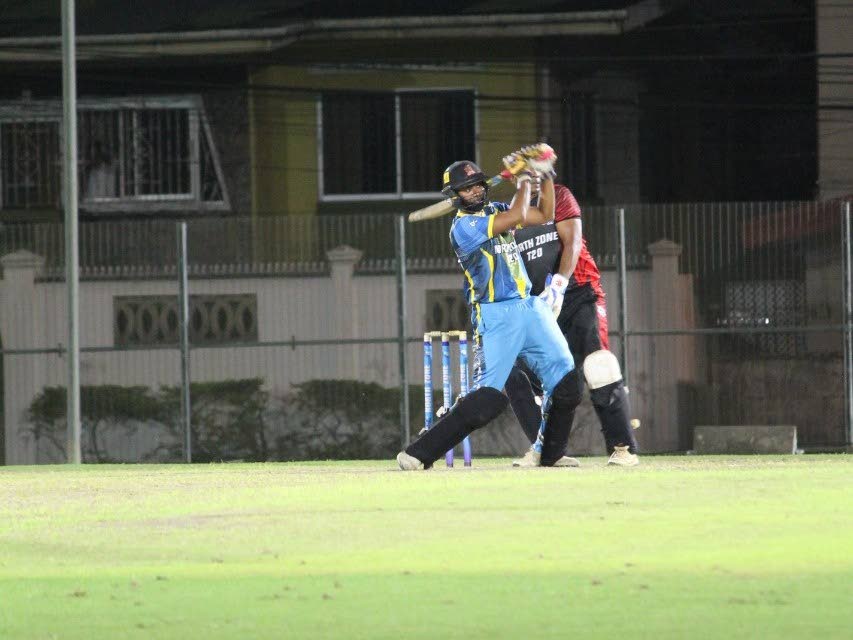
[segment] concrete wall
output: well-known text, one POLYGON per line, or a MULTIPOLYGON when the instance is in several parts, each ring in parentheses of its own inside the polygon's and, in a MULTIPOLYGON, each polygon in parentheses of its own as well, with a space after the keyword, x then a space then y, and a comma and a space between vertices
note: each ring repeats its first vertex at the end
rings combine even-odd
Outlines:
MULTIPOLYGON (((262 376, 272 394, 285 394, 293 383, 314 379, 356 379, 391 387, 399 384, 397 344, 291 346, 291 340, 394 338, 397 331, 395 278, 391 274, 361 275, 354 270, 362 252, 344 245, 327 253, 330 275, 194 278, 189 282, 191 295, 256 294, 259 342, 275 345, 192 349, 191 378, 197 382, 262 376)), ((40 279, 43 258, 22 250, 1 258, 4 276, 0 284, 0 330, 3 340, 6 463, 23 464, 43 461, 32 438, 26 436, 26 409, 45 386, 66 385, 66 360, 56 354, 10 354, 7 350, 57 347, 66 344, 66 296, 64 283, 40 279)), ((113 350, 113 300, 115 296, 177 295, 177 284, 168 280, 82 280, 80 287, 80 346, 107 349, 81 354, 81 384, 145 385, 154 389, 180 383, 180 363, 177 349, 113 350)), ((677 384, 695 379, 696 358, 693 338, 681 337, 668 351, 654 353, 647 342, 632 340, 628 354, 634 412, 644 423, 638 437, 646 449, 677 449, 678 425, 674 406, 677 384)), ((691 278, 677 272, 678 246, 665 242, 652 246, 652 269, 629 272, 630 325, 634 330, 664 326, 693 327, 691 278), (654 290, 667 292, 655 297, 654 290)), ((460 291, 460 275, 455 272, 410 274, 407 280, 408 336, 415 337, 432 328, 427 302, 427 290, 460 291)), ((413 384, 422 381, 421 345, 416 341, 408 347, 408 374, 413 384)), ((618 329, 618 302, 615 296, 608 300, 611 329, 618 329)), ((615 272, 604 272, 605 290, 617 291, 615 272)), ((598 425, 592 421, 577 428, 597 433, 598 425)), ((589 448, 600 446, 600 436, 591 437, 589 448)), ((618 339, 611 347, 618 353, 618 339)), ((416 425, 421 416, 411 416, 416 425)))

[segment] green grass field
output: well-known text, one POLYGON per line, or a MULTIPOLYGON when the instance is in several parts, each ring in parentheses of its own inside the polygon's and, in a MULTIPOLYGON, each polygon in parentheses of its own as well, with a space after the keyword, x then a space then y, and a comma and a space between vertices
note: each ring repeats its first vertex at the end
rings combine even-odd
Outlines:
POLYGON ((641 468, 605 468, 604 458, 584 459, 581 469, 512 470, 506 460, 475 460, 475 468, 403 473, 391 462, 158 466, 0 467, 0 639, 232 638, 442 638, 851 638, 853 629, 853 457, 845 454, 775 457, 644 457, 641 468))

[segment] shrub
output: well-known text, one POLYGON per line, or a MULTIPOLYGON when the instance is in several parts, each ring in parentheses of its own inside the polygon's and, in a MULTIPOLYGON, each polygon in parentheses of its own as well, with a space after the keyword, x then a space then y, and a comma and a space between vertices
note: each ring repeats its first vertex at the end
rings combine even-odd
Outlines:
MULTIPOLYGON (((399 389, 351 380, 314 380, 294 385, 289 393, 272 401, 260 378, 190 384, 192 456, 194 462, 233 460, 262 461, 271 460, 387 458, 394 455, 400 446, 399 389)), ((163 386, 156 392, 141 386, 102 385, 81 387, 83 458, 85 462, 109 462, 121 460, 115 448, 124 443, 144 425, 148 431, 130 447, 122 447, 133 460, 146 461, 182 460, 184 451, 184 431, 180 412, 181 390, 175 386, 163 386), (133 446, 142 447, 138 453, 133 453, 133 446)), ((64 387, 46 387, 29 405, 26 431, 39 442, 48 442, 62 459, 65 455, 66 425, 66 392, 64 387)), ((410 412, 414 432, 419 428, 423 407, 423 389, 414 385, 410 390, 410 412)))
POLYGON ((384 388, 377 384, 351 380, 315 380, 293 385, 293 391, 281 399, 280 414, 282 426, 276 440, 276 454, 279 459, 289 460, 302 459, 365 459, 389 457, 396 453, 400 446, 399 388, 384 388))
MULTIPOLYGON (((115 462, 102 443, 105 433, 121 429, 129 435, 138 428, 139 424, 156 419, 160 413, 158 401, 146 387, 138 386, 125 387, 115 385, 85 386, 80 388, 81 424, 81 455, 84 462, 115 462)), ((37 445, 42 440, 50 442, 62 458, 66 455, 65 445, 67 433, 67 393, 65 387, 45 387, 33 400, 27 411, 28 424, 23 430, 35 438, 37 445)))
MULTIPOLYGON (((266 461, 270 455, 265 419, 269 395, 262 387, 264 381, 260 378, 249 379, 196 383, 190 384, 191 411, 190 415, 191 429, 192 459, 196 462, 206 462, 238 459, 252 461, 266 461)), ((172 457, 180 458, 183 454, 184 431, 180 409, 181 403, 181 387, 160 387, 161 421, 173 436, 172 442, 164 447, 172 457)))

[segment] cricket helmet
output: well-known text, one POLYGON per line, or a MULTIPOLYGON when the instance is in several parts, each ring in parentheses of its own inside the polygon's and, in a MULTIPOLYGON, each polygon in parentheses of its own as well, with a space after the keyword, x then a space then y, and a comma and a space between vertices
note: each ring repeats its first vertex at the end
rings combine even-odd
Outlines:
POLYGON ((484 206, 489 188, 487 175, 473 161, 462 160, 453 163, 446 168, 443 174, 442 194, 451 198, 455 207, 470 211, 479 211, 484 206), (465 202, 458 195, 459 190, 470 187, 477 184, 483 184, 484 188, 482 197, 476 202, 465 202))

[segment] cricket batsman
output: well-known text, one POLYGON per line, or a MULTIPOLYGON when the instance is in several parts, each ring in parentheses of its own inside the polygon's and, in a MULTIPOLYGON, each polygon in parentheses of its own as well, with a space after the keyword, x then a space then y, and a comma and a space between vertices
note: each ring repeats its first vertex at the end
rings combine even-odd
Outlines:
POLYGON ((475 430, 488 424, 504 410, 509 401, 502 391, 517 357, 521 359, 542 383, 544 401, 528 466, 570 466, 562 463, 570 429, 550 422, 548 417, 573 412, 580 400, 577 374, 569 348, 545 299, 531 295, 531 285, 512 232, 516 228, 542 224, 554 218, 554 185, 550 178, 555 155, 548 145, 534 145, 504 158, 504 163, 511 172, 517 190, 511 204, 489 201, 487 177, 475 163, 465 160, 453 162, 443 174, 443 193, 451 197, 457 210, 450 228, 450 241, 465 276, 467 298, 471 311, 474 351, 474 375, 471 391, 457 401, 447 413, 396 457, 402 470, 429 469, 434 462, 475 430), (531 183, 546 174, 537 205, 531 205, 531 183), (534 168, 528 160, 532 157, 538 164, 534 168))

